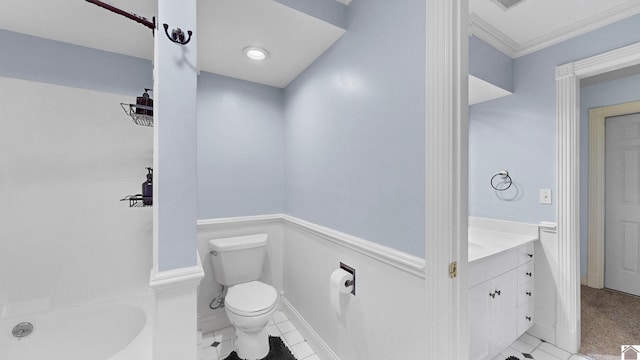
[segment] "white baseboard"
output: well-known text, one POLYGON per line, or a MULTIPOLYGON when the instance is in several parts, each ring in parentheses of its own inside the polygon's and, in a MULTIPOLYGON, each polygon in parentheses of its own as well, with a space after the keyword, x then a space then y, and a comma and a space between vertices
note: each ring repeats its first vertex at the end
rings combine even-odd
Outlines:
POLYGON ((341 360, 312 328, 285 297, 281 296, 282 311, 286 314, 288 318, 294 325, 321 360, 341 360))
POLYGON ((579 349, 578 343, 579 341, 579 334, 577 330, 566 328, 560 326, 556 326, 556 338, 557 342, 555 345, 560 348, 571 353, 576 353, 579 349))
POLYGON ((556 341, 556 335, 555 328, 551 326, 543 325, 538 323, 534 323, 530 329, 526 332, 537 338, 545 341, 554 345, 555 345, 556 341))
POLYGON ((581 279, 581 285, 588 285, 588 280, 587 276, 581 276, 580 281, 581 279))
POLYGON ((205 333, 205 334, 214 331, 220 330, 227 327, 232 326, 225 312, 224 308, 219 308, 221 309, 216 310, 214 314, 206 316, 198 316, 198 329, 205 333))

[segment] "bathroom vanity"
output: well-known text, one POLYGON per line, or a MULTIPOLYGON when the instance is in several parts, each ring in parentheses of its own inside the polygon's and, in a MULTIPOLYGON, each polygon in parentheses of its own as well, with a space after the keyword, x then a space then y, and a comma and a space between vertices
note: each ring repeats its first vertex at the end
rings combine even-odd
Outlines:
POLYGON ((534 243, 537 237, 469 227, 469 305, 470 335, 470 360, 491 360, 532 326, 534 318, 534 243))

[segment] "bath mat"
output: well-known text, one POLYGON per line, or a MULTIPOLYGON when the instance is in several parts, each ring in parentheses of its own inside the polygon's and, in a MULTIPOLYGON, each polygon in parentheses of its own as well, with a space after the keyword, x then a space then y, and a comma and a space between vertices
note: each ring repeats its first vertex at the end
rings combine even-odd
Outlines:
MULTIPOLYGON (((280 337, 269 336, 269 340, 270 350, 267 356, 260 360, 296 360, 295 356, 291 352, 286 345, 285 345, 280 337)), ((241 360, 238 356, 234 350, 230 355, 223 360, 241 360)))

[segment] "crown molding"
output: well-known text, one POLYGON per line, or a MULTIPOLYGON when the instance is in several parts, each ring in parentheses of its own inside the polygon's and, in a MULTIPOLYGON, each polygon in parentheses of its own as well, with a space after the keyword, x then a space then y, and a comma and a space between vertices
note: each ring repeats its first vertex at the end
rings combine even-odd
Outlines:
POLYGON ((598 14, 534 39, 520 44, 516 57, 523 56, 581 35, 640 13, 640 0, 635 0, 620 5, 609 10, 598 14))
POLYGON ((519 43, 515 41, 475 13, 470 13, 470 31, 472 35, 476 36, 511 58, 516 58, 521 57, 581 35, 640 13, 640 0, 633 0, 583 20, 523 43, 519 43))
POLYGON ((503 53, 512 58, 515 58, 519 49, 519 44, 503 33, 495 27, 475 13, 471 13, 469 17, 469 26, 471 34, 479 38, 503 53))

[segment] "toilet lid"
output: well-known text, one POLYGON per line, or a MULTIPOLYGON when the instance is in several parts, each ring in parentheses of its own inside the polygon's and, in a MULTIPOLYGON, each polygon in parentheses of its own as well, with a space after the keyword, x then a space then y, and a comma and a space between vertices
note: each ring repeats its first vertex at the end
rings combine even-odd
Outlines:
POLYGON ((277 295, 276 290, 271 286, 258 281, 251 282, 235 285, 229 288, 225 300, 225 306, 227 306, 236 313, 249 316, 254 315, 258 315, 272 309, 276 305, 277 295))

